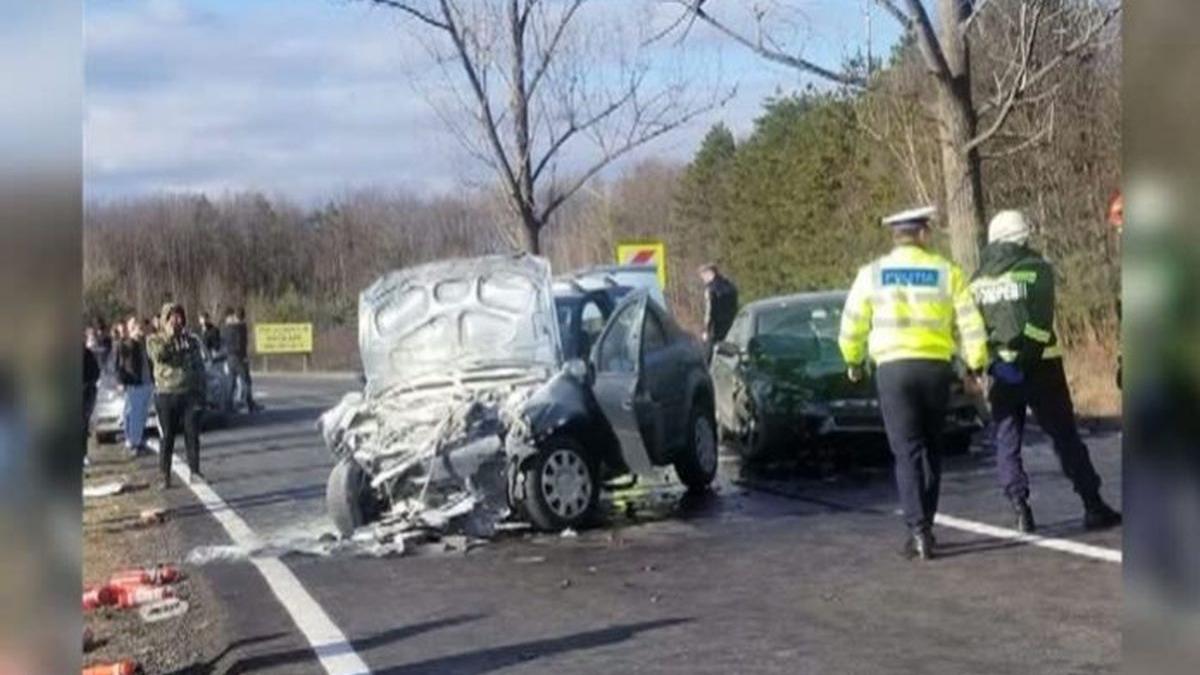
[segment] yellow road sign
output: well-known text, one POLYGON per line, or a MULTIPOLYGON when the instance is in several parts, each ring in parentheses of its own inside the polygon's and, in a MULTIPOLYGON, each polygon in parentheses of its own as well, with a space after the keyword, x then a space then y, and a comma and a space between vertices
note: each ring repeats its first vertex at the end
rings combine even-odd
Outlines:
POLYGON ((307 354, 313 352, 313 327, 311 323, 281 323, 265 324, 261 323, 255 325, 255 351, 259 354, 307 354))
POLYGON ((661 241, 647 240, 646 241, 618 242, 616 249, 617 263, 623 265, 640 265, 655 266, 660 286, 665 290, 667 277, 666 272, 666 260, 665 243, 661 241))

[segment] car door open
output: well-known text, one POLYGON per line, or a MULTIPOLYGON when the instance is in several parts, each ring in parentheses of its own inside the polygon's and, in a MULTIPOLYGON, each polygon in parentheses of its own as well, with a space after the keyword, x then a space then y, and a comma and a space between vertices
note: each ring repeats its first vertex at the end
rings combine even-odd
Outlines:
POLYGON ((640 381, 642 370, 640 359, 642 336, 646 311, 647 295, 645 291, 637 291, 622 302, 611 317, 593 351, 591 361, 594 369, 593 394, 619 442, 622 456, 628 468, 636 474, 648 474, 653 468, 648 444, 657 443, 656 437, 661 426, 656 405, 650 399, 640 381))

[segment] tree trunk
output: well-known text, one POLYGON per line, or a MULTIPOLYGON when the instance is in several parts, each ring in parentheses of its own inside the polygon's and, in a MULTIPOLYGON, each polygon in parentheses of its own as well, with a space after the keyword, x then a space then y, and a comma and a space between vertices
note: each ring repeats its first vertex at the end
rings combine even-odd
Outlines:
POLYGON ((950 233, 952 257, 969 273, 977 269, 980 246, 984 239, 984 214, 980 156, 977 150, 964 151, 977 132, 978 120, 972 96, 970 52, 967 36, 959 27, 971 12, 973 3, 956 0, 941 0, 939 4, 939 40, 949 71, 949 79, 938 82, 937 118, 939 122, 946 217, 950 233))
POLYGON ((541 224, 537 222, 536 218, 527 215, 523 218, 522 227, 525 243, 525 251, 533 255, 541 255, 540 236, 541 224))
POLYGON ((946 219, 949 229, 952 255, 955 261, 969 273, 977 268, 980 248, 985 238, 980 156, 977 150, 963 151, 976 132, 976 120, 972 105, 948 88, 944 88, 939 95, 938 107, 946 219))

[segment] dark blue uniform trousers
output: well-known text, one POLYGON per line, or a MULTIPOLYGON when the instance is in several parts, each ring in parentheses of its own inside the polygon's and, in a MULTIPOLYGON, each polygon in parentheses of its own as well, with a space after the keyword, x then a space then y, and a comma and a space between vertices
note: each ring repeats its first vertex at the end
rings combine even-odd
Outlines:
POLYGON ((895 480, 906 523, 913 531, 931 528, 937 510, 940 490, 942 439, 953 373, 949 362, 930 360, 901 360, 879 364, 876 375, 880 404, 887 436, 894 459, 895 480))
POLYGON ((1024 380, 1016 385, 994 380, 989 395, 993 419, 993 436, 999 480, 1009 500, 1026 500, 1029 495, 1029 482, 1021 457, 1027 408, 1031 409, 1039 425, 1051 439, 1062 470, 1086 504, 1097 498, 1101 481, 1091 462, 1088 449, 1079 436, 1076 425, 1073 406, 1061 358, 1043 360, 1023 370, 1024 380))

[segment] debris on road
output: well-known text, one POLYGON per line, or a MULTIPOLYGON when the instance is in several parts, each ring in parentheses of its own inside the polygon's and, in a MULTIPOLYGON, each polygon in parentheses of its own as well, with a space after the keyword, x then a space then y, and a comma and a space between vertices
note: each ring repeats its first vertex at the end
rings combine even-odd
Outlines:
POLYGON ((561 531, 560 536, 562 538, 576 538, 579 536, 577 531, 571 528, 566 528, 561 531))
POLYGON ((116 586, 135 586, 139 585, 156 586, 174 583, 182 578, 180 571, 173 566, 164 564, 148 568, 138 568, 119 571, 110 576, 109 585, 116 586))
POLYGON ((139 514, 138 523, 143 526, 149 526, 163 523, 166 519, 166 510, 161 508, 143 509, 139 514))
POLYGON ((125 481, 113 481, 107 483, 92 485, 87 485, 83 487, 83 498, 100 498, 114 496, 122 493, 126 487, 125 481))
POLYGON ((138 675, 143 672, 141 668, 135 661, 127 660, 122 662, 99 664, 82 668, 82 675, 138 675))
POLYGON ((514 559, 514 562, 518 564, 533 564, 544 563, 547 559, 543 556, 521 556, 514 559))
POLYGON ((189 608, 188 602, 176 597, 172 597, 148 603, 139 608, 139 615, 144 623, 153 623, 181 616, 187 612, 189 608))

